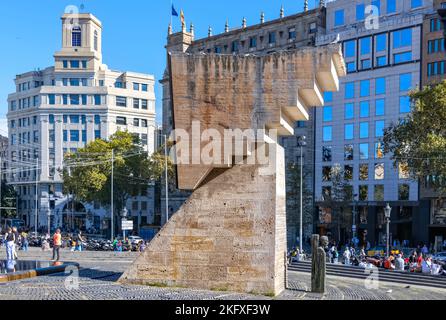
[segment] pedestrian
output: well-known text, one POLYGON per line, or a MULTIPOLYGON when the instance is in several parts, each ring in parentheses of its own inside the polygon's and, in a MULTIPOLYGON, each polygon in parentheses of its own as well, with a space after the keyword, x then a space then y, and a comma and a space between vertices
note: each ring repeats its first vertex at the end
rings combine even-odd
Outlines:
POLYGON ((404 271, 405 269, 405 264, 404 259, 403 259, 401 254, 398 254, 397 258, 395 262, 395 271, 404 271))
POLYGON ((344 262, 345 265, 350 265, 351 251, 350 251, 348 246, 347 245, 343 254, 344 262))
POLYGON ((11 228, 9 227, 8 227, 4 238, 6 243, 6 260, 13 260, 15 259, 14 255, 15 245, 15 236, 11 228))
POLYGON ((82 249, 82 244, 84 240, 82 236, 82 232, 80 231, 79 231, 77 236, 76 243, 77 244, 76 251, 80 251, 81 252, 83 248, 82 249))
POLYGON ((425 257, 429 252, 429 250, 427 246, 425 245, 424 245, 421 250, 421 252, 425 257))
POLYGON ((15 237, 14 244, 14 252, 13 250, 14 259, 18 259, 17 249, 20 247, 20 237, 18 231, 16 227, 14 227, 13 226, 12 231, 14 234, 14 239, 15 237))
POLYGON ((123 251, 122 244, 121 240, 120 239, 117 243, 117 250, 118 252, 122 252, 123 251))
POLYGON ((53 256, 52 261, 58 261, 60 260, 60 255, 59 251, 62 244, 62 239, 60 229, 57 229, 56 232, 53 237, 53 256), (55 258, 57 254, 57 260, 55 258))
POLYGON ((22 250, 26 252, 27 250, 28 252, 29 243, 28 239, 28 235, 24 230, 21 235, 22 243, 22 250))

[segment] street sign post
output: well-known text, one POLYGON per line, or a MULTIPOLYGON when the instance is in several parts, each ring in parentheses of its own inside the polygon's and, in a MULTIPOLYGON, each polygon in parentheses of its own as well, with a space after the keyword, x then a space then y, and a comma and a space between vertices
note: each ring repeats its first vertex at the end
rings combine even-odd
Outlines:
POLYGON ((133 230, 133 220, 124 220, 123 218, 122 223, 122 228, 123 232, 125 230, 133 230))

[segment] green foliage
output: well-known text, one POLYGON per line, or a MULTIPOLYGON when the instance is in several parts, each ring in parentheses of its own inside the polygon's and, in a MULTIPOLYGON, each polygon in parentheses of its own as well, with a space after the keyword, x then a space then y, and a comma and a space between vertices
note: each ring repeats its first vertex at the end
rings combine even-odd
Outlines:
POLYGON ((421 90, 414 91, 410 93, 413 109, 411 113, 397 124, 393 123, 390 127, 385 130, 384 141, 384 153, 392 153, 392 157, 396 168, 400 163, 406 166, 413 179, 423 179, 426 177, 431 177, 431 184, 434 190, 441 194, 445 194, 446 190, 446 81, 445 81, 433 87, 426 87, 421 90))
MULTIPOLYGON (((3 207, 15 208, 16 206, 16 201, 17 197, 16 193, 14 189, 11 185, 7 185, 3 180, 1 183, 1 195, 0 206, 3 207)), ((16 210, 12 210, 8 209, 9 210, 1 210, 1 218, 11 218, 16 217, 16 210)))
MULTIPOLYGON (((107 141, 97 139, 73 154, 66 154, 64 161, 63 177, 65 193, 73 194, 78 200, 86 202, 98 201, 104 206, 110 206, 111 200, 112 149, 114 153, 114 202, 115 212, 121 212, 128 198, 141 194, 145 194, 149 184, 162 176, 165 168, 165 156, 158 151, 149 157, 142 147, 139 137, 128 132, 118 131, 107 141)), ((168 158, 168 170, 172 176, 172 162, 168 158)))

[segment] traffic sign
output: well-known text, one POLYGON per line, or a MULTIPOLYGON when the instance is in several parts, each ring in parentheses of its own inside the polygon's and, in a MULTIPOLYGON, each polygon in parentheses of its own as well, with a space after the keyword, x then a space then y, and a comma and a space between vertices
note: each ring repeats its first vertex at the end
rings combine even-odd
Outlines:
POLYGON ((133 230, 133 220, 122 220, 122 230, 133 230))

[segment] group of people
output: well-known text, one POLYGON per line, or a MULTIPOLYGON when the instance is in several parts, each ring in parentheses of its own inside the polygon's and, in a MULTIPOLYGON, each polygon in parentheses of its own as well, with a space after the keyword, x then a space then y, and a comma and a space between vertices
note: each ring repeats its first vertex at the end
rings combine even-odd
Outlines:
POLYGON ((404 253, 393 254, 388 257, 383 263, 382 267, 386 269, 398 271, 403 271, 414 272, 433 275, 446 275, 446 264, 443 262, 434 260, 431 255, 428 254, 428 251, 424 250, 421 252, 416 251, 415 249, 409 257, 404 257, 404 253))
POLYGON ((8 227, 2 240, 2 244, 6 246, 6 260, 16 260, 18 256, 17 251, 20 250, 27 251, 29 246, 28 237, 27 233, 23 231, 23 232, 19 233, 16 227, 8 227))
MULTIPOLYGON (((112 241, 113 251, 119 252, 123 252, 124 250, 124 246, 131 249, 133 246, 132 242, 127 238, 123 241, 116 238, 115 238, 113 242, 112 241)), ((146 243, 144 241, 140 241, 136 246, 136 250, 139 252, 143 252, 144 251, 146 247, 146 243)))

